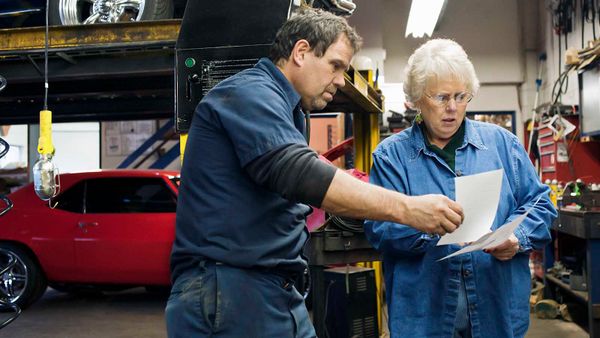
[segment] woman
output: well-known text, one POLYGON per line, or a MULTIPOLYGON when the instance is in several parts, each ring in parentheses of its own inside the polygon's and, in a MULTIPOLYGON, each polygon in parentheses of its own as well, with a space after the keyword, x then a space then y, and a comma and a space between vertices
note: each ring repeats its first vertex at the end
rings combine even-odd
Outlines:
POLYGON ((470 175, 502 168, 504 172, 499 206, 492 230, 522 214, 541 197, 523 223, 519 225, 510 239, 495 248, 461 255, 439 262, 437 260, 461 248, 457 245, 436 246, 439 236, 423 233, 404 225, 388 222, 366 221, 365 226, 367 235, 374 247, 383 252, 391 337, 524 337, 529 323, 530 272, 528 266, 528 252, 540 249, 550 240, 548 226, 557 214, 548 197, 549 188, 541 184, 522 145, 514 135, 495 125, 465 119, 466 106, 478 89, 479 83, 472 64, 462 47, 452 40, 434 38, 417 49, 408 61, 404 86, 408 104, 419 112, 412 127, 383 141, 373 153, 374 161, 370 176, 371 182, 409 195, 443 194, 455 200, 454 178, 463 175, 470 175))

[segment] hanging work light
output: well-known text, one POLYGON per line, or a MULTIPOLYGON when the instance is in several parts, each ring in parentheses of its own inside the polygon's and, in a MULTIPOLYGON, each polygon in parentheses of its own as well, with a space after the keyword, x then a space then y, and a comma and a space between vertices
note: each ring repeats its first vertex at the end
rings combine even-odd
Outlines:
MULTIPOLYGON (((44 105, 43 110, 40 111, 40 134, 38 142, 38 148, 39 158, 34 165, 32 169, 35 194, 42 200, 47 201, 57 195, 59 191, 58 175, 58 171, 52 160, 55 149, 52 142, 52 113, 48 108, 47 102, 48 96, 48 34, 49 29, 48 20, 48 11, 46 11, 45 40, 45 51, 44 55, 45 69, 45 82, 44 105)), ((47 7, 49 9, 47 0, 47 7)))

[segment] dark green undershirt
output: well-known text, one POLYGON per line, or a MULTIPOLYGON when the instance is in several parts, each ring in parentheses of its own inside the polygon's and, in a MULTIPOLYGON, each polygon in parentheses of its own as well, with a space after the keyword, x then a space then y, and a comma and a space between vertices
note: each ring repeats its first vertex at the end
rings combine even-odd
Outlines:
POLYGON ((442 149, 435 145, 430 143, 428 139, 427 134, 425 123, 418 124, 421 128, 427 148, 436 154, 446 162, 453 172, 455 168, 455 163, 456 151, 462 144, 464 139, 465 131, 465 122, 463 121, 457 132, 454 134, 448 144, 442 149))

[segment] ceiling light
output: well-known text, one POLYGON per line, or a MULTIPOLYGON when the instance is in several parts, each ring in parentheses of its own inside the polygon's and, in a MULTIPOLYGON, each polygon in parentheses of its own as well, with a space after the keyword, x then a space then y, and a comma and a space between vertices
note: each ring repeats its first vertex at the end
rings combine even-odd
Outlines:
POLYGON ((431 37, 441 12, 444 7, 446 0, 412 0, 410 12, 406 29, 405 38, 412 34, 414 38, 422 38, 425 34, 431 37))

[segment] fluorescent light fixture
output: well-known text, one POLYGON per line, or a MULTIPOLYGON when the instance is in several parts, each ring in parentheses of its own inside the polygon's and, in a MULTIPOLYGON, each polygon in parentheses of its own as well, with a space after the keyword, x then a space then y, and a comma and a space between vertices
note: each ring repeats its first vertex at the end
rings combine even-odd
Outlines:
POLYGON ((410 12, 406 29, 405 38, 412 34, 414 38, 420 38, 426 35, 431 37, 441 12, 445 4, 445 0, 412 0, 410 12))

